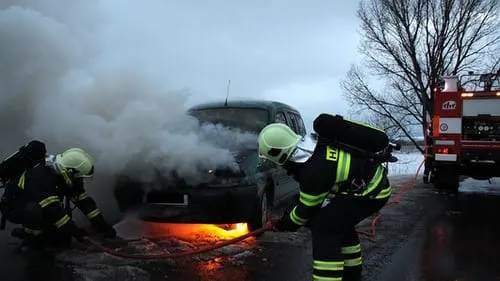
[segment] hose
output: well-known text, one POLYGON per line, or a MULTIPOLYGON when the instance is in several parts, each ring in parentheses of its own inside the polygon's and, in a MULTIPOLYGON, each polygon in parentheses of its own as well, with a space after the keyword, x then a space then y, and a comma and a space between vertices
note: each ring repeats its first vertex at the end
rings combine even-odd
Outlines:
POLYGON ((269 229, 268 225, 263 227, 256 230, 235 238, 228 240, 209 246, 190 251, 181 252, 150 255, 140 254, 132 254, 120 252, 103 246, 103 245, 91 238, 87 238, 87 241, 94 245, 98 249, 104 252, 114 256, 129 259, 149 260, 166 259, 178 258, 183 257, 200 254, 212 251, 241 241, 253 236, 256 236, 263 233, 269 229))
MULTIPOLYGON (((415 176, 409 181, 404 184, 403 185, 400 189, 396 195, 394 199, 386 203, 385 207, 396 205, 400 203, 401 198, 408 188, 415 185, 418 180, 418 176, 422 167, 425 162, 425 160, 423 160, 418 167, 415 176)), ((376 225, 380 218, 381 218, 382 215, 379 211, 373 218, 370 225, 370 229, 369 231, 365 231, 357 229, 357 233, 367 236, 372 237, 376 236, 376 225)))
MULTIPOLYGON (((270 230, 270 224, 266 224, 266 226, 238 237, 228 240, 209 246, 190 251, 179 252, 175 253, 165 253, 152 255, 142 254, 135 254, 125 253, 108 248, 92 238, 87 238, 87 241, 100 250, 113 256, 129 259, 148 260, 168 259, 185 257, 205 253, 242 241, 250 237, 258 235, 270 230)), ((425 161, 425 159, 419 166, 414 177, 408 182, 403 185, 396 195, 394 200, 388 202, 385 206, 393 206, 399 204, 401 198, 408 188, 417 183, 419 173, 425 161)), ((357 229, 356 231, 360 234, 371 237, 376 236, 376 225, 382 215, 378 212, 371 222, 369 231, 365 231, 357 229)))

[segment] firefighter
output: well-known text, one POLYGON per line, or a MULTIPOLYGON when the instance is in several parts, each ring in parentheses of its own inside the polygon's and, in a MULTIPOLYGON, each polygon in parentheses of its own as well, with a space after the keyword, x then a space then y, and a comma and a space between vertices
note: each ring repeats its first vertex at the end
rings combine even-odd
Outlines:
POLYGON ((423 181, 426 185, 427 184, 432 181, 431 180, 430 176, 431 176, 432 165, 433 159, 434 161, 434 156, 432 152, 433 144, 432 135, 432 130, 430 126, 431 125, 429 125, 426 130, 425 143, 425 159, 424 166, 423 181))
POLYGON ((260 157, 265 158, 285 168, 300 185, 300 198, 296 205, 283 215, 277 222, 271 223, 271 228, 275 231, 296 231, 303 226, 310 227, 312 235, 313 257, 313 280, 337 281, 346 280, 361 280, 362 260, 360 241, 355 226, 364 219, 380 210, 387 202, 392 192, 387 176, 386 168, 380 163, 373 164, 368 158, 353 154, 324 142, 320 134, 317 141, 307 138, 303 138, 292 131, 287 125, 280 123, 274 123, 263 128, 259 135, 258 141, 260 157))
POLYGON ((69 246, 72 237, 83 242, 89 233, 78 227, 71 218, 71 211, 63 207, 62 199, 67 197, 84 213, 98 233, 106 237, 111 238, 116 236, 116 232, 113 227, 106 222, 95 202, 87 193, 82 179, 92 177, 94 172, 94 162, 91 156, 83 150, 78 148, 71 148, 58 155, 50 155, 41 163, 23 172, 15 184, 17 189, 12 198, 8 198, 13 206, 6 215, 7 219, 16 224, 22 224, 24 228, 17 228, 12 231, 12 235, 23 240, 23 246, 31 249, 40 250, 46 246, 65 247, 69 246))

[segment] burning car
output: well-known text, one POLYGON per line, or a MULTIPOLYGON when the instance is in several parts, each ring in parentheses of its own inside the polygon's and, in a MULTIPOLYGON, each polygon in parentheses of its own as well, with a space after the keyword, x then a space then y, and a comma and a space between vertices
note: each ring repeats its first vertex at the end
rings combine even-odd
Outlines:
MULTIPOLYGON (((121 211, 125 212, 133 210, 141 220, 156 222, 176 222, 222 224, 231 224, 244 222, 248 223, 249 231, 261 228, 267 219, 269 209, 298 195, 299 189, 297 182, 287 175, 286 171, 282 168, 269 161, 264 161, 258 157, 256 141, 255 146, 234 151, 238 169, 206 170, 206 180, 199 184, 190 184, 184 179, 175 175, 165 175, 146 187, 137 182, 126 177, 120 178, 115 187, 115 197, 121 211)), ((267 124, 279 122, 289 125, 298 135, 306 136, 306 130, 303 120, 299 112, 289 105, 273 101, 231 101, 200 104, 189 109, 188 113, 196 118, 202 123, 221 124, 228 127, 257 134, 267 124)))

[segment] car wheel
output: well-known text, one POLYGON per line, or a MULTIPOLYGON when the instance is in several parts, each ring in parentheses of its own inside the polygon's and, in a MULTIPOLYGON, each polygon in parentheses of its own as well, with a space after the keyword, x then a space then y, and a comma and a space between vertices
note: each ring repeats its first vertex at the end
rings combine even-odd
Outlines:
POLYGON ((255 206, 252 215, 252 217, 249 222, 249 229, 250 231, 254 231, 263 227, 267 221, 268 215, 268 195, 267 191, 263 191, 263 192, 260 197, 258 197, 255 203, 255 206))

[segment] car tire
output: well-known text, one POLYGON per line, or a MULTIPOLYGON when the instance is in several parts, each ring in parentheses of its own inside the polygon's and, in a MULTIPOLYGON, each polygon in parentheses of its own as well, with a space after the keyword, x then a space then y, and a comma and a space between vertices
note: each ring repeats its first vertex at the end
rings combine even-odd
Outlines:
MULTIPOLYGON (((267 190, 264 190, 260 196, 255 200, 254 208, 253 210, 251 219, 249 221, 248 225, 249 231, 254 231, 264 227, 268 217, 269 204, 268 201, 268 194, 267 190)), ((260 234, 256 236, 259 236, 263 234, 260 234)))

